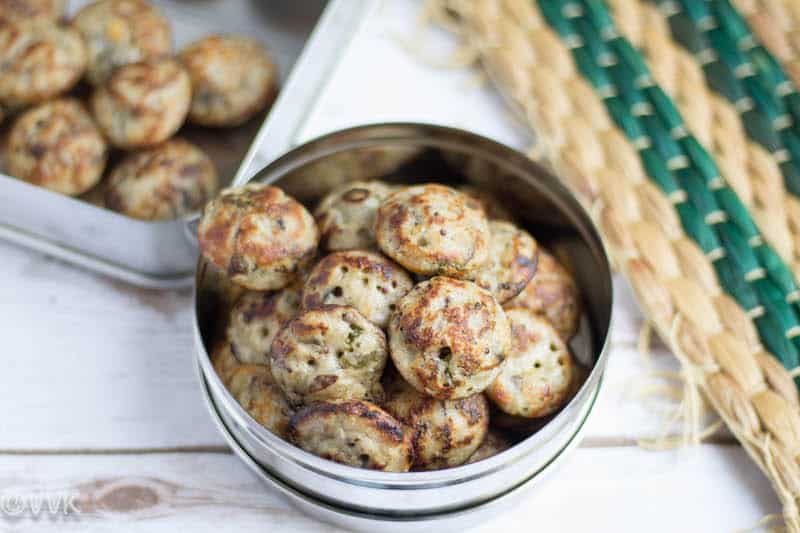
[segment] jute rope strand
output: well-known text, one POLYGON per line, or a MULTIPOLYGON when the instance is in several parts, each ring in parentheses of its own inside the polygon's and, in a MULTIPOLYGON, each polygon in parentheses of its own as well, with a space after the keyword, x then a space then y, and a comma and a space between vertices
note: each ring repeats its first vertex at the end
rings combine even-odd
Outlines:
POLYGON ((800 469, 796 460, 800 452, 800 421, 797 392, 792 379, 773 356, 763 350, 753 323, 741 307, 721 290, 710 259, 684 232, 672 201, 647 178, 635 148, 613 123, 599 97, 578 72, 567 47, 544 21, 536 6, 528 0, 431 0, 427 5, 428 12, 463 37, 467 46, 477 52, 489 74, 525 116, 540 140, 533 155, 545 158, 566 181, 595 218, 617 267, 628 277, 650 322, 681 362, 687 379, 698 385, 755 461, 769 476, 784 506, 784 518, 791 531, 800 531, 797 502, 800 491, 800 469))
MULTIPOLYGON (((749 136, 758 142, 771 153, 783 176, 788 194, 784 196, 784 208, 796 242, 797 216, 800 212, 800 103, 799 87, 791 81, 791 75, 777 59, 772 48, 785 51, 780 41, 796 27, 800 6, 797 2, 786 4, 778 0, 754 0, 738 2, 752 16, 743 17, 730 0, 708 0, 701 2, 686 0, 648 0, 658 5, 661 12, 668 21, 673 33, 695 56, 711 85, 734 103, 749 136)), ((761 218, 761 225, 768 230, 772 217, 761 218)), ((796 339, 789 351, 798 352, 796 339)), ((791 37, 783 43, 791 43, 791 37)))
MULTIPOLYGON (((656 82, 641 54, 625 36, 620 34, 602 0, 539 0, 538 4, 547 22, 567 45, 581 73, 591 84, 615 122, 637 150, 648 176, 673 200, 685 231, 711 259, 723 286, 756 320, 756 325, 762 339, 789 369, 799 364, 800 320, 793 305, 800 296, 796 279, 786 264, 763 237, 746 207, 723 177, 715 160, 692 133, 672 100, 656 82)), ((686 13, 703 10, 697 7, 706 5, 682 1, 686 13)), ((755 120, 764 117, 756 111, 750 116, 755 120)), ((697 30, 692 19, 689 23, 690 32, 697 30)), ((710 15, 703 20, 715 21, 710 15)), ((758 102, 769 103, 766 97, 758 102)))
POLYGON ((792 218, 800 213, 798 199, 785 189, 778 164, 768 151, 758 143, 748 139, 735 105, 714 92, 706 82, 699 59, 674 41, 661 9, 651 3, 632 0, 611 0, 610 3, 619 29, 645 53, 654 76, 676 102, 692 133, 712 152, 724 177, 748 207, 765 237, 779 254, 791 267, 796 278, 800 272, 798 257, 800 250, 800 227, 792 218))
POLYGON ((746 20, 728 0, 708 0, 697 2, 690 0, 648 0, 657 4, 667 20, 676 39, 697 57, 711 85, 735 104, 743 119, 748 135, 768 149, 779 164, 788 190, 796 196, 800 196, 800 94, 777 59, 760 41, 750 28, 746 20))
POLYGON ((734 105, 711 89, 696 58, 673 40, 669 27, 658 8, 653 4, 636 0, 608 0, 619 30, 644 53, 651 71, 659 84, 675 101, 692 134, 712 153, 726 182, 732 187, 753 216, 766 239, 790 266, 795 276, 800 278, 800 225, 791 224, 787 203, 799 201, 787 194, 778 164, 761 145, 748 139, 739 114, 734 105))
MULTIPOLYGON (((796 283, 777 257, 772 261, 762 254, 773 251, 761 243, 761 235, 735 193, 730 190, 715 162, 694 136, 669 98, 653 80, 653 76, 636 50, 619 32, 610 17, 602 0, 565 0, 552 2, 538 2, 547 21, 568 45, 582 73, 592 84, 616 122, 639 150, 648 174, 667 192, 685 192, 704 219, 699 226, 681 197, 672 195, 684 226, 717 266, 723 263, 698 230, 707 224, 709 237, 719 230, 727 253, 731 253, 740 278, 755 284, 756 292, 772 314, 780 317, 784 329, 778 331, 778 339, 769 336, 776 330, 761 323, 759 329, 771 346, 780 349, 787 348, 783 335, 790 339, 797 336, 799 328, 795 313, 787 303, 797 298, 796 283), (764 291, 770 285, 758 284, 764 274, 785 290, 786 302, 782 299, 777 286, 773 290, 764 291), (745 256, 752 253, 747 246, 741 247, 743 237, 749 239, 750 245, 757 253, 748 260, 745 256), (735 221, 714 231, 711 226, 724 221, 728 216, 735 221), (659 158, 663 158, 662 166, 651 164, 659 158)), ((684 9, 699 21, 716 22, 701 4, 682 2, 684 9)), ((797 362, 797 353, 781 354, 785 364, 797 362)), ((736 12, 728 8, 728 20, 741 20, 736 12)), ((729 278, 725 288, 732 290, 729 278)), ((739 291, 733 290, 742 303, 739 291)), ((717 269, 721 276, 727 272, 717 269)))
POLYGON ((732 0, 733 5, 744 15, 751 29, 761 41, 776 57, 783 65, 787 74, 793 81, 796 86, 800 88, 800 4, 795 0, 732 0))

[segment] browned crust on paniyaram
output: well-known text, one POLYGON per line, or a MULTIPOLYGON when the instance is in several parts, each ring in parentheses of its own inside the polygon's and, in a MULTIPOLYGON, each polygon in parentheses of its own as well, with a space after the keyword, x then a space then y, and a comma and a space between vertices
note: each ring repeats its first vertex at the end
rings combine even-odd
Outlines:
POLYGON ((486 394, 496 406, 507 414, 528 418, 540 418, 554 413, 568 401, 572 392, 573 366, 571 354, 557 332, 544 317, 523 308, 513 308, 508 310, 508 318, 511 323, 512 343, 507 362, 500 374, 486 390, 486 394))
POLYGON ((261 184, 250 184, 244 187, 225 190, 206 206, 198 228, 198 237, 201 250, 206 258, 220 268, 228 272, 234 282, 255 290, 273 290, 281 288, 294 281, 300 271, 314 256, 318 240, 316 225, 310 213, 300 204, 277 188, 261 184))
POLYGON ((275 384, 268 367, 261 365, 242 365, 230 373, 227 385, 230 393, 248 414, 260 424, 282 438, 286 438, 289 421, 293 415, 293 411, 279 387, 275 384))
POLYGON ((311 308, 326 304, 352 305, 368 319, 380 327, 386 327, 391 313, 396 306, 397 301, 413 287, 413 282, 410 276, 401 266, 378 253, 358 250, 330 253, 313 268, 303 290, 303 307, 311 308))
POLYGON ((539 259, 535 275, 520 294, 505 303, 505 308, 522 307, 544 316, 559 333, 562 338, 567 341, 574 336, 578 328, 582 308, 580 294, 577 284, 570 273, 549 253, 540 247, 539 259))
POLYGON ((326 305, 303 311, 285 325, 274 338, 270 352, 270 363, 274 377, 292 403, 296 405, 321 400, 346 399, 373 399, 381 396, 380 379, 388 359, 387 343, 384 333, 351 306, 326 305))
POLYGON ((102 131, 115 146, 125 149, 139 148, 153 146, 168 139, 183 125, 191 100, 191 83, 187 73, 180 63, 172 59, 155 59, 126 65, 114 71, 106 84, 97 88, 91 99, 93 113, 102 131))
POLYGON ((57 22, 64 14, 67 0, 0 0, 0 25, 7 25, 23 23, 57 22))
POLYGON ((84 73, 86 66, 86 52, 83 40, 79 32, 71 27, 45 23, 33 24, 0 25, 0 103, 11 108, 36 104, 57 96, 73 87, 84 73))
POLYGON ((191 44, 181 52, 180 59, 186 67, 191 77, 193 89, 193 99, 189 114, 189 121, 206 126, 230 127, 242 124, 272 102, 277 94, 278 78, 277 68, 267 50, 255 39, 232 35, 211 35, 191 44))
POLYGON ((383 405, 385 409, 399 420, 410 430, 415 460, 413 468, 417 470, 431 470, 457 466, 464 463, 482 443, 488 431, 489 417, 489 409, 487 399, 481 394, 455 400, 441 400, 422 394, 403 381, 400 376, 395 376, 387 386, 386 394, 387 398, 383 405))
POLYGON ((218 341, 212 347, 210 353, 210 358, 212 365, 223 384, 227 387, 229 382, 230 377, 238 368, 242 366, 242 362, 236 357, 230 343, 226 341, 218 341))
POLYGON ((404 188, 390 195, 379 207, 376 218, 375 233, 379 247, 386 254, 412 272, 424 275, 444 275, 461 278, 472 279, 487 261, 490 236, 488 222, 482 208, 476 200, 443 185, 429 184, 404 188))
POLYGON ((59 99, 42 104, 29 110, 19 117, 12 127, 8 139, 6 160, 9 174, 39 186, 68 195, 81 194, 96 184, 101 177, 106 162, 107 144, 81 104, 74 99, 59 99))
POLYGON ((230 312, 226 332, 226 336, 240 360, 251 363, 269 365, 271 344, 280 329, 290 320, 296 316, 300 308, 301 286, 298 282, 275 292, 257 291, 246 291, 236 302, 230 312))
POLYGON ((217 187, 217 172, 211 159, 197 147, 182 139, 172 139, 153 148, 131 154, 116 166, 109 176, 105 190, 105 205, 109 208, 137 219, 150 220, 175 219, 199 210, 215 194, 217 187))
POLYGON ((354 249, 377 249, 374 230, 376 213, 380 204, 392 191, 391 187, 381 181, 356 181, 347 183, 336 188, 322 199, 314 214, 320 229, 322 247, 331 251, 354 249))
POLYGON ((366 401, 356 400, 339 400, 341 401, 315 402, 299 410, 292 418, 289 424, 289 438, 294 443, 307 451, 323 458, 352 466, 377 470, 403 472, 410 469, 413 459, 413 453, 409 434, 400 422, 378 406, 366 401), (329 441, 339 435, 344 435, 344 442, 329 441))
POLYGON ((114 70, 126 64, 169 56, 172 50, 172 36, 169 23, 159 10, 146 0, 99 0, 88 4, 76 13, 72 23, 83 35, 87 44, 89 64, 87 79, 95 85, 105 82, 114 70))
POLYGON ((470 282, 443 277, 435 277, 419 284, 400 300, 389 324, 390 350, 392 359, 400 374, 417 390, 441 399, 462 398, 478 393, 485 389, 499 372, 510 345, 510 327, 502 309, 490 293, 470 282))
POLYGON ((504 303, 518 294, 526 287, 536 272, 539 254, 537 242, 529 233, 509 222, 491 220, 490 224, 491 238, 489 258, 486 265, 480 270, 475 279, 476 284, 492 293, 500 304, 504 303))

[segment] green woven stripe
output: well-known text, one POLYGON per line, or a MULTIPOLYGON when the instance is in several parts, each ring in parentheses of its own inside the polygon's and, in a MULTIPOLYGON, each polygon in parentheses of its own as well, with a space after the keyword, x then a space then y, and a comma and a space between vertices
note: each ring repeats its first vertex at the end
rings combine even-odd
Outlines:
POLYGON ((679 3, 696 26, 701 27, 711 27, 713 24, 713 19, 705 4, 701 1, 693 0, 680 0, 679 3))
MULTIPOLYGON (((790 194, 800 195, 800 144, 800 95, 774 56, 756 39, 747 23, 728 0, 708 0, 704 1, 684 0, 678 3, 679 7, 668 12, 670 27, 674 38, 696 56, 701 63, 709 85, 736 105, 741 114, 747 135, 770 151, 780 163, 785 185, 790 194)), ((666 0, 650 0, 663 7, 666 0)))
POLYGON ((799 167, 791 161, 788 161, 780 164, 780 169, 787 182, 787 189, 793 194, 800 197, 800 167, 799 167))
POLYGON ((708 63, 703 64, 703 70, 707 81, 710 87, 716 92, 722 95, 731 102, 741 111, 747 110, 752 104, 743 86, 730 70, 725 67, 720 61, 713 61, 708 63))
POLYGON ((774 315, 766 313, 759 317, 755 318, 755 324, 760 333, 762 342, 774 354, 780 354, 781 360, 786 368, 796 368, 800 360, 798 353, 798 348, 793 340, 780 333, 782 330, 782 324, 774 315))
POLYGON ((692 202, 705 223, 710 226, 720 222, 727 218, 725 214, 721 209, 712 191, 706 186, 700 174, 693 168, 688 166, 674 171, 692 202))
POLYGON ((719 171, 715 161, 710 155, 695 138, 688 135, 680 141, 681 146, 697 169, 703 177, 706 184, 709 188, 714 189, 718 188, 721 184, 721 179, 719 171))
MULTIPOLYGON (((710 257, 717 257, 724 255, 725 251, 719 238, 709 225, 705 222, 704 218, 690 202, 682 202, 675 205, 685 231, 699 246, 704 253, 710 257)), ((743 275, 740 279, 744 280, 743 275)))
MULTIPOLYGON (((537 0, 547 21, 567 43, 582 74, 587 78, 604 101, 610 116, 637 149, 649 177, 672 199, 686 232, 712 260, 722 286, 750 315, 762 317, 757 324, 762 339, 788 367, 796 365, 798 352, 790 338, 800 332, 800 319, 790 303, 798 298, 798 287, 790 271, 770 246, 765 243, 746 208, 724 181, 712 156, 687 130, 679 111, 667 94, 656 85, 642 55, 616 30, 603 0, 537 0)), ((727 12, 724 27, 732 30, 724 32, 705 3, 686 0, 672 13, 689 21, 685 31, 695 36, 699 54, 714 44, 722 49, 721 60, 708 55, 709 63, 717 63, 741 75, 750 68, 748 59, 737 43, 748 43, 746 28, 727 12)), ((761 126, 769 130, 785 114, 786 106, 773 102, 760 79, 744 76, 740 88, 753 103, 748 107, 760 109, 759 117, 767 117, 761 126)), ((799 139, 787 134, 785 141, 791 143, 799 139)), ((785 140, 778 136, 782 149, 785 140)))
POLYGON ((796 92, 791 92, 784 97, 787 108, 797 123, 800 123, 800 93, 796 92))
POLYGON ((654 86, 645 89, 645 93, 653 108, 674 138, 678 139, 686 135, 686 130, 685 125, 681 116, 671 99, 666 94, 660 86, 654 86))
MULTIPOLYGON (((721 258, 713 263, 720 284, 725 291, 732 296, 749 315, 755 317, 760 316, 764 314, 764 308, 759 301, 759 298, 751 284, 742 278, 737 269, 728 258, 721 258)), ((783 336, 782 330, 778 329, 773 332, 761 331, 759 328, 759 333, 763 341, 765 333, 774 334, 779 336, 783 336)), ((774 353, 781 353, 777 351, 774 353)))
POLYGON ((741 50, 747 50, 751 48, 755 45, 750 30, 732 6, 725 1, 717 6, 716 16, 716 21, 723 29, 726 34, 730 36, 737 48, 741 50))

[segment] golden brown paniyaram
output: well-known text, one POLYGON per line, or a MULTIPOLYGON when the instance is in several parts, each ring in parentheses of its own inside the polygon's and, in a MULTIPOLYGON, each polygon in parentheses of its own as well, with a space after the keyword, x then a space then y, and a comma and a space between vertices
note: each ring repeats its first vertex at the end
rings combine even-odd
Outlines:
POLYGON ((162 220, 179 218, 199 210, 217 191, 217 172, 211 159, 196 146, 182 139, 172 139, 153 148, 136 152, 127 156, 116 166, 107 179, 105 190, 105 203, 106 207, 134 218, 146 220, 162 220))
POLYGON ((489 411, 487 399, 480 393, 465 398, 453 400, 439 400, 421 393, 409 385, 400 376, 395 376, 386 387, 386 401, 382 404, 383 408, 404 424, 410 430, 414 455, 414 470, 432 470, 457 466, 464 463, 480 446, 487 434, 489 422, 489 411))
POLYGON ((45 23, 18 23, 11 25, 0 25, 0 101, 3 105, 12 109, 39 103, 57 96, 73 87, 79 80, 85 71, 87 62, 85 45, 79 32, 71 27, 45 23))
POLYGON ((274 338, 270 354, 270 365, 274 377, 292 404, 297 405, 320 400, 343 399, 380 399, 382 395, 380 380, 388 358, 387 345, 384 333, 351 306, 327 305, 303 311, 285 325, 274 338))
POLYGON ((235 126, 243 123, 270 104, 277 93, 278 76, 277 68, 266 49, 255 39, 232 35, 214 35, 202 39, 190 45, 180 53, 180 59, 187 69, 192 81, 193 95, 189 116, 191 122, 207 126, 235 126))
POLYGON ((390 320, 388 331, 391 357, 396 367, 405 380, 419 391, 440 399, 463 398, 481 392, 493 381, 500 371, 510 348, 510 327, 504 312, 492 295, 471 282, 438 276, 419 284, 397 303, 397 309, 390 320))
POLYGON ((538 418, 551 414, 561 407, 569 398, 572 391, 573 369, 572 357, 567 347, 557 332, 544 317, 522 308, 516 308, 507 310, 508 319, 511 323, 512 339, 512 346, 505 365, 498 376, 486 390, 486 394, 493 403, 505 413, 526 418, 538 418))
POLYGON ((167 140, 183 125, 191 100, 191 86, 188 74, 178 61, 170 59, 160 59, 128 64, 115 70, 106 83, 96 89, 91 100, 93 114, 103 132, 115 146, 126 149, 150 147, 167 140))
POLYGON ((577 284, 569 272, 549 253, 545 249, 540 249, 536 273, 532 279, 519 295, 503 304, 505 308, 520 307, 528 309, 547 318, 566 342, 575 334, 579 325, 581 310, 580 294, 577 284))
MULTIPOLYGON (((548 314, 559 323, 573 315, 560 306, 548 310, 546 295, 535 293, 538 313, 521 307, 508 310, 522 327, 514 328, 499 301, 512 298, 521 288, 531 286, 539 252, 538 242, 511 222, 487 221, 478 203, 443 186, 419 186, 422 198, 409 194, 396 205, 404 222, 465 229, 462 216, 448 222, 439 208, 458 212, 458 202, 470 202, 492 235, 485 243, 490 259, 474 272, 475 282, 438 275, 426 280, 417 272, 420 283, 412 288, 412 279, 402 266, 373 250, 354 249, 334 252, 320 260, 305 280, 298 312, 297 290, 306 268, 295 268, 292 289, 272 293, 251 291, 242 296, 230 316, 225 336, 229 343, 214 348, 213 363, 235 396, 257 421, 268 426, 286 411, 273 409, 277 405, 300 408, 289 423, 288 438, 292 443, 320 457, 353 466, 390 471, 434 470, 487 459, 512 445, 506 437, 489 429, 490 415, 495 429, 505 427, 512 431, 536 431, 574 394, 579 383, 568 348, 548 320, 548 314), (388 317, 389 342, 378 327, 386 326, 388 317), (389 357, 395 370, 383 374, 389 357), (414 205, 415 215, 409 215, 406 205, 414 205), (265 348, 266 340, 273 336, 271 347, 265 348), (286 297, 291 305, 279 304, 286 297)), ((228 272, 241 218, 250 214, 267 218, 254 226, 268 228, 280 218, 268 205, 288 197, 270 194, 270 202, 257 206, 250 196, 271 188, 257 184, 238 189, 225 203, 207 208, 199 233, 201 242, 218 243, 203 250, 208 260, 215 254, 228 272)), ((577 291, 569 274, 550 257, 543 278, 554 273, 563 286, 562 273, 577 291)), ((351 183, 329 197, 360 190, 362 183, 351 183)), ((303 263, 306 267, 315 250, 311 245, 303 263)), ((265 253, 247 247, 254 260, 265 253)), ((396 200, 394 192, 382 204, 396 200)))
POLYGON ((240 405, 261 425, 282 438, 286 438, 289 421, 292 415, 293 411, 280 388, 275 384, 268 367, 261 365, 242 365, 234 370, 230 375, 228 381, 228 390, 240 405))
POLYGON ((227 388, 229 385, 230 377, 238 368, 242 366, 242 362, 238 360, 231 349, 231 344, 227 341, 219 341, 213 345, 210 355, 210 359, 215 371, 222 382, 227 388))
POLYGON ((301 409, 292 417, 289 427, 289 434, 291 441, 301 448, 320 457, 346 465, 390 472, 404 472, 410 470, 413 454, 409 433, 400 422, 378 406, 366 401, 356 400, 339 400, 326 402, 316 402, 301 409))
POLYGON ((169 56, 172 51, 172 36, 169 24, 159 10, 146 0, 98 0, 89 4, 77 12, 71 23, 82 33, 88 49, 88 66, 87 79, 93 84, 97 85, 105 82, 116 68, 132 63, 169 56))
POLYGON ((453 189, 439 184, 427 184, 404 188, 391 194, 378 208, 375 227, 376 238, 381 251, 412 272, 423 275, 444 275, 461 278, 472 279, 488 260, 490 233, 487 218, 476 200, 453 189))
POLYGON ((0 0, 0 25, 6 25, 24 23, 28 23, 57 22, 64 14, 67 0, 0 0))
POLYGON ((501 304, 519 294, 528 284, 534 276, 538 259, 538 245, 535 239, 526 231, 509 222, 499 221, 491 221, 489 224, 491 235, 489 258, 486 265, 480 270, 474 280, 476 284, 492 293, 501 304))
POLYGON ((88 190, 100 180, 107 159, 107 144, 82 105, 75 99, 60 99, 50 101, 30 109, 20 116, 13 125, 8 136, 6 163, 9 174, 33 184, 68 195, 78 195, 88 190))
POLYGON ((235 303, 230 313, 226 332, 226 336, 237 358, 243 362, 257 364, 269 365, 271 345, 278 332, 288 321, 296 316, 300 308, 302 285, 296 282, 278 291, 246 291, 235 303))
POLYGON ((317 228, 313 218, 303 206, 277 188, 259 183, 254 183, 224 190, 214 199, 206 205, 198 227, 198 237, 201 250, 205 258, 228 273, 234 282, 253 290, 274 290, 282 288, 296 279, 299 272, 314 256, 318 240, 317 228))
POLYGON ((378 253, 358 250, 331 253, 324 258, 313 268, 303 289, 303 306, 308 309, 325 304, 349 305, 354 307, 369 320, 381 328, 385 328, 398 300, 408 292, 414 285, 410 276, 400 265, 378 253))
POLYGON ((499 432, 495 430, 490 429, 487 434, 483 442, 477 450, 471 455, 467 461, 468 464, 483 460, 498 454, 510 448, 512 445, 511 441, 499 432))
POLYGON ((377 248, 374 230, 376 213, 380 204, 394 189, 381 181, 356 181, 347 183, 336 188, 324 197, 314 212, 321 234, 321 246, 330 251, 377 248))

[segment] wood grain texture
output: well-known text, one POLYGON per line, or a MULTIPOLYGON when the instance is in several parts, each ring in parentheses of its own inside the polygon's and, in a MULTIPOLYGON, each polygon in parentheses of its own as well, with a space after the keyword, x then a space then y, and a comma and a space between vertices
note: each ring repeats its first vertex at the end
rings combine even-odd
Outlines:
MULTIPOLYGON (((159 454, 143 456, 81 456, 0 458, 0 494, 46 494, 56 491, 77 492, 76 506, 82 513, 36 520, 24 516, 13 520, 0 517, 0 528, 7 525, 22 533, 41 531, 46 523, 63 533, 93 531, 135 532, 248 530, 255 529, 277 532, 333 530, 303 516, 275 491, 265 487, 231 454, 159 454)), ((682 452, 653 453, 638 449, 601 448, 577 450, 547 484, 531 491, 517 512, 478 527, 475 531, 529 532, 534 519, 538 531, 636 531, 645 523, 648 531, 730 531, 754 524, 762 515, 777 510, 765 480, 737 446, 703 446, 682 452), (748 498, 742 497, 744 487, 756 496, 748 498), (719 507, 719 502, 727 502, 724 512, 719 507), (675 512, 665 515, 666 505, 675 512)))
POLYGON ((0 449, 123 448, 211 445, 223 444, 205 411, 195 377, 191 330, 190 292, 159 292, 136 289, 71 267, 61 262, 0 242, 0 280, 0 316, 4 317, 5 370, 0 378, 0 387, 15 400, 0 405, 0 449))

